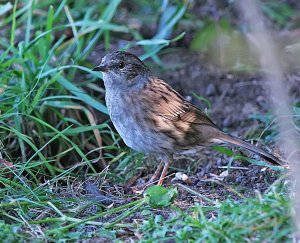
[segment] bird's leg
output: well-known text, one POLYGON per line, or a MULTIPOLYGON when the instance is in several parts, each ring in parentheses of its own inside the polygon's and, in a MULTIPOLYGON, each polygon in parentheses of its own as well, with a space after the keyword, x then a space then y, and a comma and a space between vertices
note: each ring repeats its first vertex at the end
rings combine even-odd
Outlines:
POLYGON ((163 159, 162 159, 156 170, 153 175, 147 183, 142 185, 138 186, 132 188, 134 193, 138 193, 138 194, 142 193, 145 189, 159 178, 158 185, 162 185, 163 182, 165 178, 168 169, 169 163, 170 165, 171 159, 169 158, 165 158, 163 159), (160 179, 159 177, 160 174, 160 179))
POLYGON ((146 184, 149 185, 151 184, 159 178, 158 185, 162 185, 164 180, 167 173, 168 168, 171 161, 171 158, 168 156, 163 156, 162 158, 161 156, 161 161, 156 170, 151 178, 146 184))
POLYGON ((134 190, 132 191, 139 194, 141 193, 150 185, 154 183, 159 177, 161 174, 163 167, 164 162, 162 161, 161 161, 158 166, 156 170, 150 179, 145 184, 131 188, 134 190))
POLYGON ((156 170, 150 179, 147 183, 147 184, 151 184, 160 177, 158 176, 160 175, 163 168, 163 161, 161 161, 156 170))
POLYGON ((164 161, 164 165, 159 181, 158 180, 158 185, 162 185, 164 180, 167 173, 167 172, 170 162, 169 158, 168 160, 166 160, 164 161))

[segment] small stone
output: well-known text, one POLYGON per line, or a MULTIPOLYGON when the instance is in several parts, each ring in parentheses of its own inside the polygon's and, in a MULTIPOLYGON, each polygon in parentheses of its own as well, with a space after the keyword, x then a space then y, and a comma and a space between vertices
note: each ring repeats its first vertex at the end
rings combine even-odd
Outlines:
POLYGON ((189 177, 185 174, 181 172, 177 172, 175 175, 175 178, 184 182, 189 183, 190 183, 190 181, 189 177))

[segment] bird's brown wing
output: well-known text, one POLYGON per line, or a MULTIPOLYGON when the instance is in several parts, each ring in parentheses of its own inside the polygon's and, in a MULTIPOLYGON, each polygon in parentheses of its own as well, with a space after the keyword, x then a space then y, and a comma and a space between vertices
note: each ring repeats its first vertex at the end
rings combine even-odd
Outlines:
POLYGON ((181 121, 193 124, 204 125, 211 126, 220 129, 204 112, 192 104, 184 100, 183 99, 180 103, 178 102, 173 102, 172 106, 162 107, 164 108, 160 109, 158 115, 159 115, 169 120, 176 121, 181 121))
POLYGON ((160 116, 170 121, 179 121, 191 124, 200 125, 204 125, 214 127, 221 130, 205 113, 194 105, 187 101, 178 93, 167 84, 163 81, 159 79, 153 79, 149 86, 156 87, 155 92, 152 97, 158 97, 158 99, 154 101, 152 109, 156 115, 160 116))

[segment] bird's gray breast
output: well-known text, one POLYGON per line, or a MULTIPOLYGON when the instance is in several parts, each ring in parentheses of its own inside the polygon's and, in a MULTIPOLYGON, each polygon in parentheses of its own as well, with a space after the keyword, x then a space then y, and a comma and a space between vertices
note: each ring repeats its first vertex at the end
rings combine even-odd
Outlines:
POLYGON ((125 98, 124 94, 116 92, 106 92, 106 102, 108 109, 110 117, 117 131, 127 145, 131 148, 140 152, 149 153, 159 152, 161 150, 160 146, 156 143, 156 139, 155 134, 149 132, 147 127, 142 117, 137 117, 141 114, 137 107, 132 104, 128 104, 128 99, 125 98))

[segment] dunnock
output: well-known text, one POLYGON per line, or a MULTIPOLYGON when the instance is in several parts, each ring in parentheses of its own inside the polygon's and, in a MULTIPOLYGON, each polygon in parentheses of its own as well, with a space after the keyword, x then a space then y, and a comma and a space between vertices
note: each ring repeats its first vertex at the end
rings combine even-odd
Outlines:
POLYGON ((164 178, 169 164, 172 160, 172 154, 180 153, 192 152, 203 146, 227 144, 242 147, 257 154, 271 163, 277 165, 281 165, 281 160, 269 153, 257 147, 238 138, 225 133, 202 111, 194 105, 187 101, 166 83, 152 74, 147 66, 136 56, 128 52, 116 51, 105 56, 102 60, 101 64, 92 70, 103 72, 103 78, 106 91, 106 102, 111 119, 116 129, 127 145, 131 148, 143 153, 152 154, 161 159, 161 162, 151 180, 156 179, 161 174, 158 184, 162 184, 164 178))

